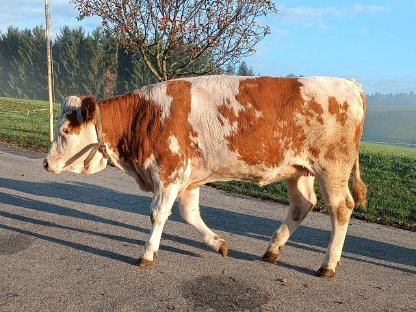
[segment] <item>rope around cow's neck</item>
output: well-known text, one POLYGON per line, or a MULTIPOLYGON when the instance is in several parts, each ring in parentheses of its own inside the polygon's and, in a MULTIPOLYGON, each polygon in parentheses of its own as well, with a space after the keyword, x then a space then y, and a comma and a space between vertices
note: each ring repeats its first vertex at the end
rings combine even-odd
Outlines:
POLYGON ((101 154, 102 154, 104 158, 108 159, 109 157, 108 153, 107 153, 105 144, 104 143, 102 132, 102 124, 101 115, 98 103, 95 104, 96 112, 96 122, 95 127, 97 135, 98 143, 95 143, 92 147, 90 152, 86 159, 84 161, 84 167, 87 167, 92 159, 95 155, 98 150, 101 154))

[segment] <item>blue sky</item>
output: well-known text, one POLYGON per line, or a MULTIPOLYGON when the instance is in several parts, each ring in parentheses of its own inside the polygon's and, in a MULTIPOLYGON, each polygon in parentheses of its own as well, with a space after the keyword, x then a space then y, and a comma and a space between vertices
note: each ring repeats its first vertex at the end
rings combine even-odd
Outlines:
MULTIPOLYGON (((298 75, 323 75, 353 78, 360 82, 368 93, 380 92, 387 93, 416 91, 416 7, 416 0, 343 1, 305 0, 289 0, 287 1, 276 1, 279 11, 277 15, 270 16, 262 21, 271 27, 271 34, 255 47, 258 52, 244 60, 259 74, 279 76, 291 73, 298 75)), ((0 0, 0 31, 5 32, 10 24, 22 28, 44 24, 44 1, 22 0, 5 1, 0 0)), ((64 24, 73 27, 84 26, 87 30, 99 25, 100 21, 97 17, 79 22, 76 18, 77 14, 73 4, 66 0, 50 0, 52 31, 56 33, 64 24)))

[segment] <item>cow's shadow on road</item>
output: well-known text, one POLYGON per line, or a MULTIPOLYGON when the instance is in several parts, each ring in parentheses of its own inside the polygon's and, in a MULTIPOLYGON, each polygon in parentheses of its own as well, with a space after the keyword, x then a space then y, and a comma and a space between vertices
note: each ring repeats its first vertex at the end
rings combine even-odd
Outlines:
MULTIPOLYGON (((151 198, 127 193, 119 192, 112 189, 85 183, 43 183, 0 178, 0 187, 38 196, 52 197, 64 200, 104 207, 148 216, 151 198)), ((393 264, 416 266, 416 250, 348 234, 344 248, 344 257, 413 274, 416 274, 416 270, 401 267, 393 264)), ((201 212, 205 221, 212 229, 268 241, 279 225, 278 221, 270 219, 212 207, 202 207, 201 212)), ((150 233, 149 229, 123 223, 86 212, 21 196, 0 193, 0 203, 7 204, 39 211, 97 222, 112 226, 117 226, 145 233, 150 233)), ((330 231, 300 225, 287 244, 297 248, 323 253, 329 242, 330 236, 330 231)), ((0 216, 25 222, 91 234, 125 242, 143 245, 145 241, 133 240, 128 238, 66 226, 16 214, 0 211, 0 216)), ((133 258, 110 252, 64 241, 59 239, 0 224, 0 227, 44 239, 78 249, 129 263, 136 262, 133 258)), ((203 249, 208 249, 205 245, 198 241, 175 235, 164 233, 162 237, 184 244, 203 249)), ((258 255, 253 255, 245 252, 231 251, 230 256, 236 258, 250 260, 258 259, 258 255)), ((180 249, 167 246, 164 243, 161 249, 197 257, 198 254, 180 249)), ((279 264, 305 273, 311 273, 310 270, 279 262, 279 264)), ((176 208, 170 219, 176 221, 181 221, 176 208)))

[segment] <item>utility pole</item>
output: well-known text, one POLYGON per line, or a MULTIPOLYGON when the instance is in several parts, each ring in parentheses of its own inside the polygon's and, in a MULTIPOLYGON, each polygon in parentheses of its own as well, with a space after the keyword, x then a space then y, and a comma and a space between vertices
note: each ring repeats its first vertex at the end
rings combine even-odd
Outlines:
POLYGON ((53 108, 52 85, 52 69, 51 50, 51 46, 50 41, 51 43, 50 34, 49 9, 49 0, 45 0, 45 11, 46 27, 47 53, 47 57, 48 79, 48 90, 49 106, 49 110, 50 132, 49 130, 50 138, 50 142, 54 141, 53 140, 53 108))

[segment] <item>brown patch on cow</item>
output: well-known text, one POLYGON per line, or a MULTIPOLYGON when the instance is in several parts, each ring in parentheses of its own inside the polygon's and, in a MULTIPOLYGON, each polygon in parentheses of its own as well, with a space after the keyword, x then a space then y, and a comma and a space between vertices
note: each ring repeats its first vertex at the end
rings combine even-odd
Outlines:
POLYGON ((172 182, 178 177, 172 175, 178 167, 186 166, 186 160, 188 159, 195 158, 198 154, 195 144, 192 142, 191 137, 196 137, 197 133, 192 128, 188 120, 191 109, 191 83, 186 81, 179 81, 172 81, 167 83, 167 90, 166 94, 172 98, 172 102, 170 108, 170 114, 164 122, 162 139, 163 145, 158 147, 163 151, 163 155, 157 155, 156 159, 159 165, 161 170, 160 174, 163 181, 172 182), (169 136, 174 135, 177 139, 180 147, 180 154, 174 154, 169 148, 169 136))
POLYGON ((66 113, 66 118, 67 118, 69 122, 68 127, 69 133, 80 134, 81 127, 82 123, 81 122, 78 118, 78 114, 76 110, 74 110, 67 114, 66 113))
POLYGON ((308 101, 308 105, 317 115, 321 115, 325 112, 324 111, 321 105, 317 103, 315 99, 313 97, 312 99, 308 101))
POLYGON ((244 109, 236 112, 227 100, 218 109, 219 114, 228 120, 230 124, 236 123, 238 130, 226 137, 230 150, 239 154, 240 159, 251 165, 262 164, 271 167, 280 165, 284 158, 284 153, 291 148, 295 155, 300 154, 304 146, 306 135, 304 127, 295 122, 295 115, 301 113, 304 101, 300 93, 301 84, 297 79, 263 77, 259 78, 251 78, 240 81, 239 91, 235 98, 244 109))
POLYGON ((329 113, 336 116, 336 118, 337 122, 341 123, 342 126, 344 126, 346 121, 348 117, 347 113, 348 113, 349 104, 346 101, 342 104, 338 103, 335 97, 329 95, 328 100, 328 109, 329 113))
POLYGON ((316 101, 313 97, 312 99, 308 101, 308 108, 315 113, 315 116, 313 116, 322 126, 324 123, 323 117, 324 111, 321 105, 318 103, 316 101))
POLYGON ((355 145, 357 148, 358 149, 361 138, 363 132, 364 124, 366 113, 366 109, 367 105, 366 98, 364 92, 361 92, 360 94, 362 101, 363 106, 364 114, 362 121, 359 124, 355 131, 354 139, 355 145))
POLYGON ((348 205, 344 202, 341 202, 335 209, 336 217, 339 224, 343 225, 347 223, 350 218, 351 210, 353 209, 354 205, 348 205))
POLYGON ((320 154, 320 150, 317 148, 313 146, 309 146, 308 149, 308 150, 310 154, 314 159, 318 159, 320 154))
POLYGON ((303 106, 300 112, 301 115, 304 116, 306 125, 311 126, 312 125, 312 121, 315 120, 321 125, 325 124, 324 123, 323 117, 324 111, 321 105, 316 101, 314 97, 311 98, 311 99, 307 101, 306 105, 303 106))
POLYGON ((325 158, 329 160, 335 160, 335 150, 337 146, 337 144, 335 143, 333 143, 328 146, 324 155, 325 158))
POLYGON ((358 149, 360 142, 363 130, 363 123, 360 123, 360 125, 356 127, 354 137, 354 143, 357 149, 358 149))
POLYGON ((344 137, 341 137, 339 141, 330 144, 326 147, 326 151, 324 155, 325 159, 334 161, 335 160, 346 160, 350 158, 351 156, 356 154, 357 149, 349 142, 347 137, 343 136, 344 137))
POLYGON ((356 128, 355 131, 354 138, 354 142, 357 149, 358 151, 358 149, 363 131, 367 105, 366 98, 364 92, 361 92, 360 95, 362 102, 364 113, 363 119, 362 120, 356 128))
MULTIPOLYGON (((120 158, 131 159, 137 158, 140 154, 143 154, 133 150, 133 139, 136 135, 135 130, 139 123, 142 123, 147 126, 155 119, 160 117, 161 113, 156 106, 152 105, 148 102, 142 100, 137 94, 130 93, 124 95, 115 97, 101 101, 99 105, 101 113, 103 132, 105 141, 110 147, 120 158), (132 157, 134 154, 136 157, 132 157)), ((142 147, 147 153, 148 146, 144 144, 142 147)))
POLYGON ((146 160, 153 156, 158 164, 160 171, 160 179, 166 184, 174 182, 177 177, 176 170, 186 166, 187 160, 198 155, 197 148, 191 140, 191 136, 195 137, 197 134, 192 128, 188 121, 191 105, 191 84, 186 81, 176 80, 167 83, 167 95, 171 97, 170 111, 166 112, 168 116, 162 119, 162 107, 156 103, 145 99, 138 94, 132 93, 106 100, 101 102, 101 108, 103 123, 103 131, 105 135, 105 140, 111 147, 115 149, 120 157, 126 157, 134 160, 139 166, 143 166, 146 160), (173 153, 169 148, 169 136, 175 136, 180 148, 178 153, 173 153))
POLYGON ((84 122, 86 122, 91 121, 95 123, 96 113, 96 101, 94 97, 92 96, 82 96, 81 99, 81 114, 84 122))

